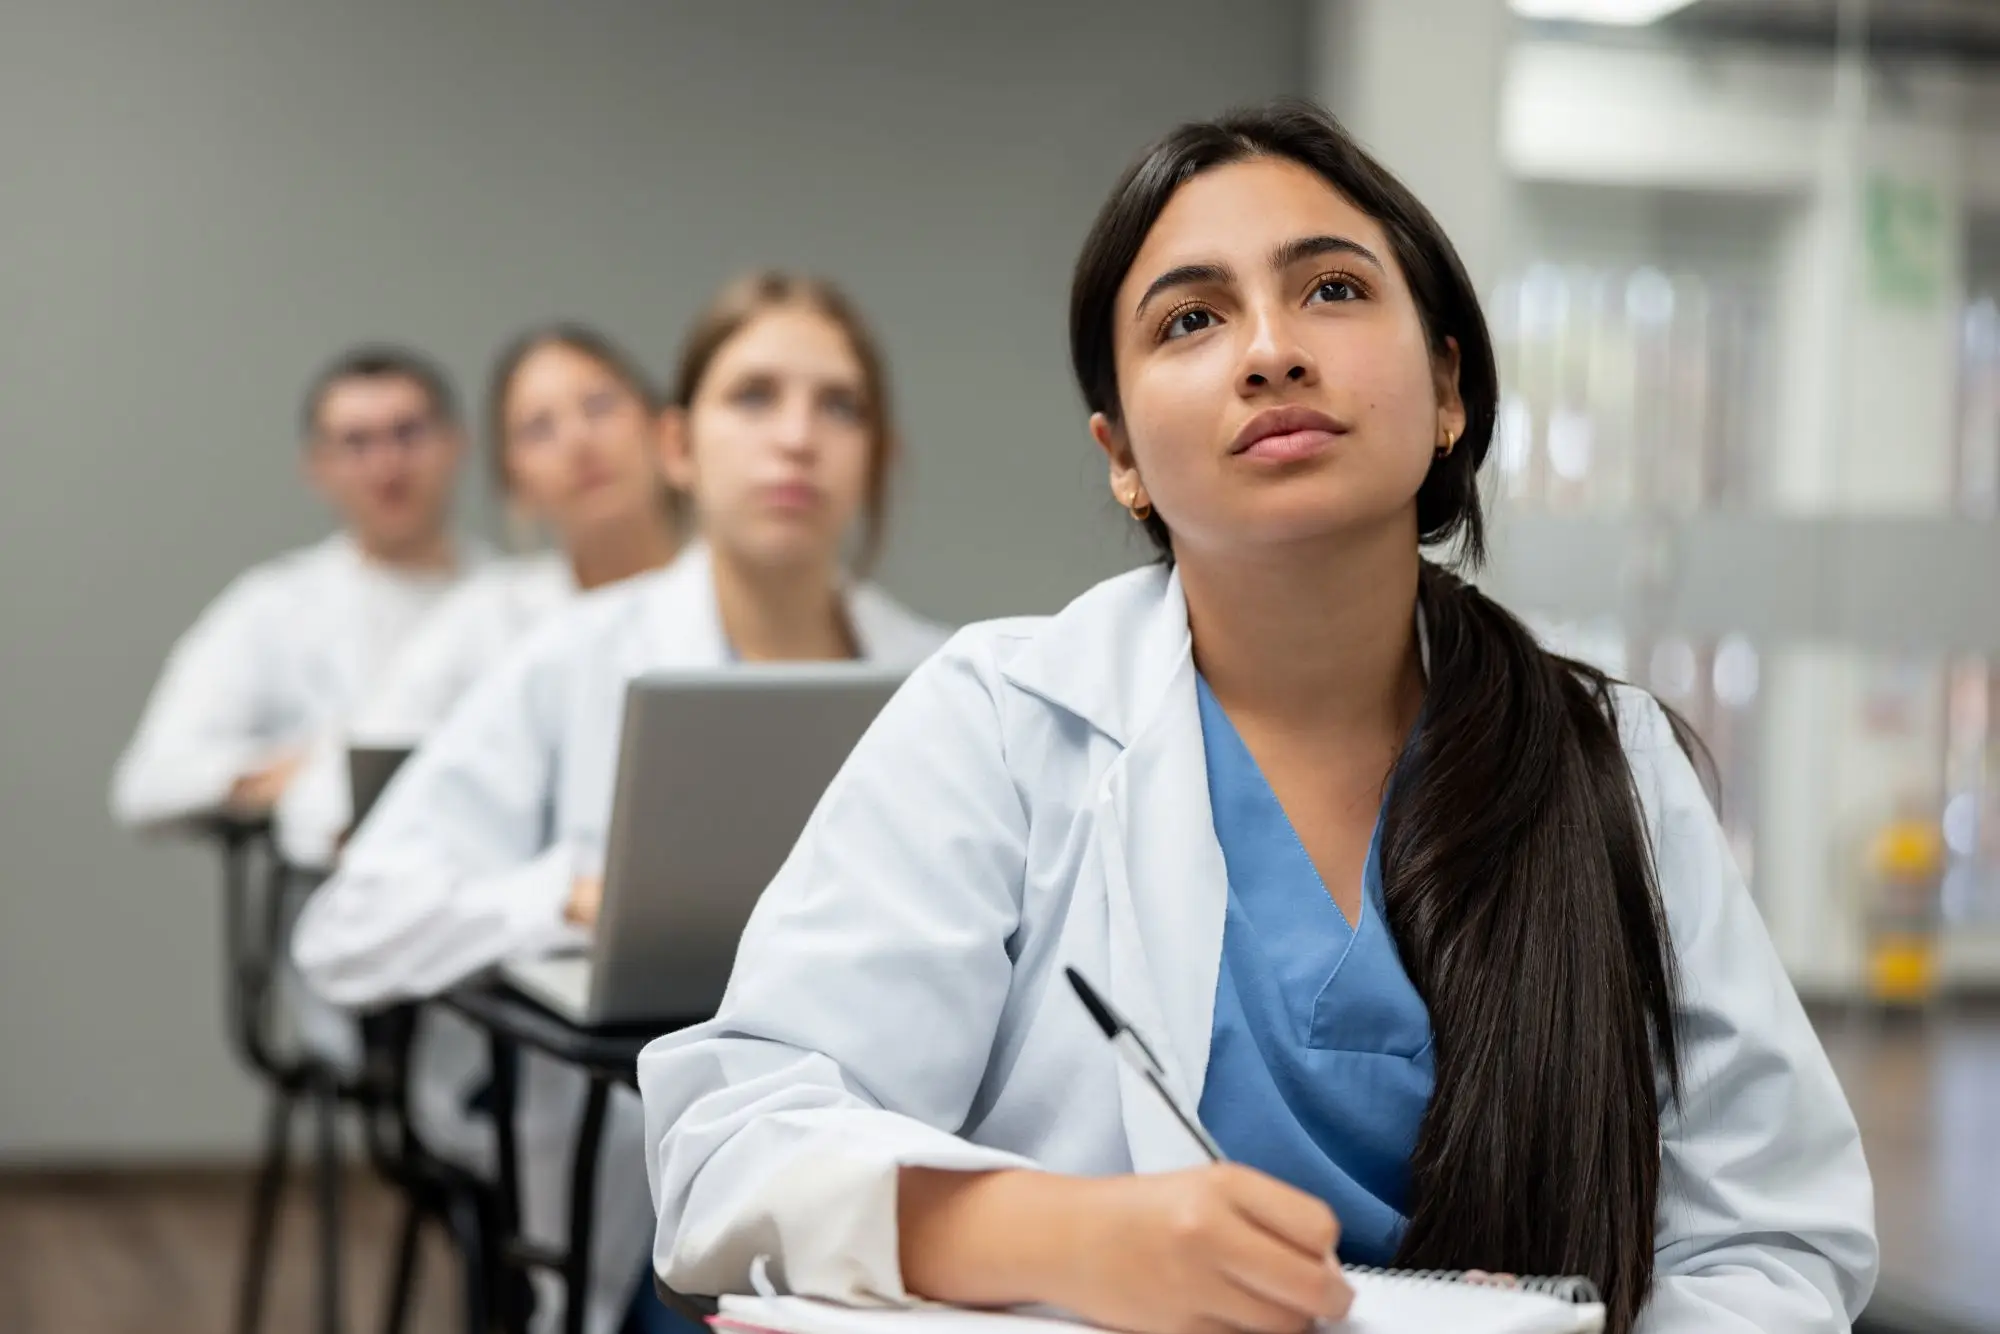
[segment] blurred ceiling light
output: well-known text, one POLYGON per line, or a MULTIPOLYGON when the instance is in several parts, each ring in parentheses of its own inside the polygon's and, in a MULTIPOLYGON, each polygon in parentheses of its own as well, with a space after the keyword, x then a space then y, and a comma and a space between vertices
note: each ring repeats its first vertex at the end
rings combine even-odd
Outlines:
POLYGON ((1581 481, 1589 475, 1592 451, 1592 422, 1587 414, 1573 409, 1564 408, 1555 410, 1548 424, 1547 445, 1551 466, 1556 475, 1566 481, 1581 481))
POLYGON ((1759 677, 1759 663, 1756 649, 1747 639, 1739 635, 1730 635, 1723 638, 1717 646, 1712 667, 1712 682, 1714 693, 1723 704, 1733 708, 1745 708, 1754 701, 1758 691, 1759 677))
POLYGON ((1654 649, 1650 664, 1650 684, 1656 692, 1671 700, 1685 700, 1692 696, 1698 679, 1698 670, 1695 651, 1686 640, 1670 638, 1661 641, 1654 649))
POLYGON ((1676 304, 1672 280, 1656 269, 1646 267, 1633 272, 1626 286, 1625 303, 1628 318, 1638 324, 1662 328, 1671 322, 1676 304))
POLYGON ((1626 26, 1640 26, 1652 23, 1691 4, 1694 0, 1509 0, 1516 14, 1529 19, 1566 21, 1626 26))
POLYGON ((1502 397, 1498 418, 1498 468, 1503 477, 1514 478, 1524 475, 1527 470, 1534 443, 1534 424, 1532 410, 1528 403, 1518 395, 1510 394, 1502 397))
POLYGON ((1972 856, 1977 850, 1979 803, 1975 794, 1963 792, 1951 798, 1944 810, 1941 824, 1945 842, 1953 853, 1962 857, 1972 856))

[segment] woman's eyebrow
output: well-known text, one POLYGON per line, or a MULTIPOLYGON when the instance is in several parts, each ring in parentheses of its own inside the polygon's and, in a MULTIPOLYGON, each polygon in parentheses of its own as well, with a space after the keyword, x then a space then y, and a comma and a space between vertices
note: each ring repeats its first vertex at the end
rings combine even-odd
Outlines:
POLYGON ((1270 262, 1273 270, 1284 270, 1302 261, 1336 253, 1351 255, 1384 272, 1386 268, 1378 257, 1365 246, 1349 238, 1327 234, 1298 238, 1281 244, 1273 250, 1270 262))
POLYGON ((1211 263, 1179 265, 1157 276, 1145 290, 1134 309, 1135 316, 1143 313, 1148 304, 1164 292, 1181 287, 1200 285, 1224 284, 1232 280, 1232 272, 1226 265, 1211 263))

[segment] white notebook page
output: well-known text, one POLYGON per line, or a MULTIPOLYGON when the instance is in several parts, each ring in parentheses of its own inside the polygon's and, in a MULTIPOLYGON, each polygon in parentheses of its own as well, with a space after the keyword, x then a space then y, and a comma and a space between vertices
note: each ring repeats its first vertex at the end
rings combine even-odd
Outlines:
MULTIPOLYGON (((1357 1295, 1348 1319, 1322 1325, 1325 1334, 1499 1334, 1596 1334, 1604 1325, 1601 1305, 1576 1305, 1535 1294, 1447 1283, 1404 1280, 1357 1272, 1349 1277, 1357 1295)), ((852 1308, 795 1297, 726 1297, 721 1299, 720 1323, 734 1328, 778 1334, 1076 1334, 1086 1326, 1049 1316, 966 1310, 935 1306, 895 1309, 852 1308)))

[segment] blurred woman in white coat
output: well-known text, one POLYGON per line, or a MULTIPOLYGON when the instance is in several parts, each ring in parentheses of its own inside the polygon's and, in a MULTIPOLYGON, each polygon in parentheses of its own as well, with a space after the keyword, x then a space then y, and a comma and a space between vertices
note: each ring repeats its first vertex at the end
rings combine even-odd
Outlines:
POLYGON ((603 333, 566 321, 523 333, 500 352, 490 375, 486 406, 494 475, 506 500, 510 528, 553 540, 554 549, 491 563, 445 600, 412 635, 358 707, 338 744, 318 748, 278 806, 278 832, 287 860, 300 867, 327 867, 352 818, 346 759, 347 744, 411 747, 438 724, 472 682, 533 627, 586 591, 662 567, 675 555, 679 538, 673 494, 665 484, 657 445, 659 397, 634 359, 603 333))
MULTIPOLYGON (((942 643, 943 630, 842 573, 850 538, 864 566, 880 545, 896 451, 884 369, 866 328, 834 287, 815 280, 763 272, 726 288, 689 334, 662 430, 663 461, 671 481, 692 499, 700 541, 664 570, 591 593, 543 624, 478 683, 403 769, 347 848, 338 871, 309 901, 293 937, 294 955, 314 987, 338 1003, 360 1006, 433 995, 498 962, 584 943, 596 918, 624 685, 648 669, 758 661, 859 658, 913 666, 942 643)), ((606 1129, 589 1328, 614 1330, 642 1272, 651 1220, 641 1171, 637 1100, 619 1099, 606 1129)), ((549 1242, 560 1240, 566 1210, 567 1152, 583 1089, 572 1073, 528 1058, 520 1104, 525 1226, 549 1242)), ((464 1070, 450 1055, 431 1055, 440 1070, 464 1070)), ((460 1086, 450 1104, 461 1109, 473 1090, 460 1086)), ((562 1299, 553 1293, 541 1311, 552 1318, 562 1299)))
POLYGON ((1298 1333, 1352 1300, 1340 1263, 1585 1276, 1601 1291, 1612 1334, 1844 1331, 1869 1294, 1876 1266, 1870 1181, 1848 1106, 1752 907, 1672 721, 1652 699, 1544 651, 1519 621, 1420 552, 1455 538, 1463 564, 1484 551, 1476 473, 1494 432, 1498 376, 1475 290, 1436 220, 1316 106, 1287 103, 1174 131, 1121 180, 1085 243, 1071 291, 1071 355, 1116 496, 1167 560, 1092 589, 1055 617, 972 627, 914 675, 857 748, 751 919, 718 1017, 651 1045, 640 1062, 659 1222, 655 1267, 684 1292, 743 1291, 758 1256, 795 1292, 866 1302, 1046 1303, 1127 1331, 1298 1333), (1216 1165, 1085 1015, 1065 968, 1105 992, 1233 1165, 1216 1165))

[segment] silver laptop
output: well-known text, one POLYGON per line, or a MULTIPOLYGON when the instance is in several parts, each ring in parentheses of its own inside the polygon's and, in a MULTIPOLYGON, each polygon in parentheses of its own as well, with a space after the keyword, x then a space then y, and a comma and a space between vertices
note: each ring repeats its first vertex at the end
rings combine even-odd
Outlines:
POLYGON ((868 664, 829 664, 760 664, 641 677, 628 687, 598 929, 586 955, 511 962, 501 968, 504 980, 577 1025, 599 1027, 704 1019, 718 1007, 749 912, 789 853, 828 784, 906 673, 868 664))

